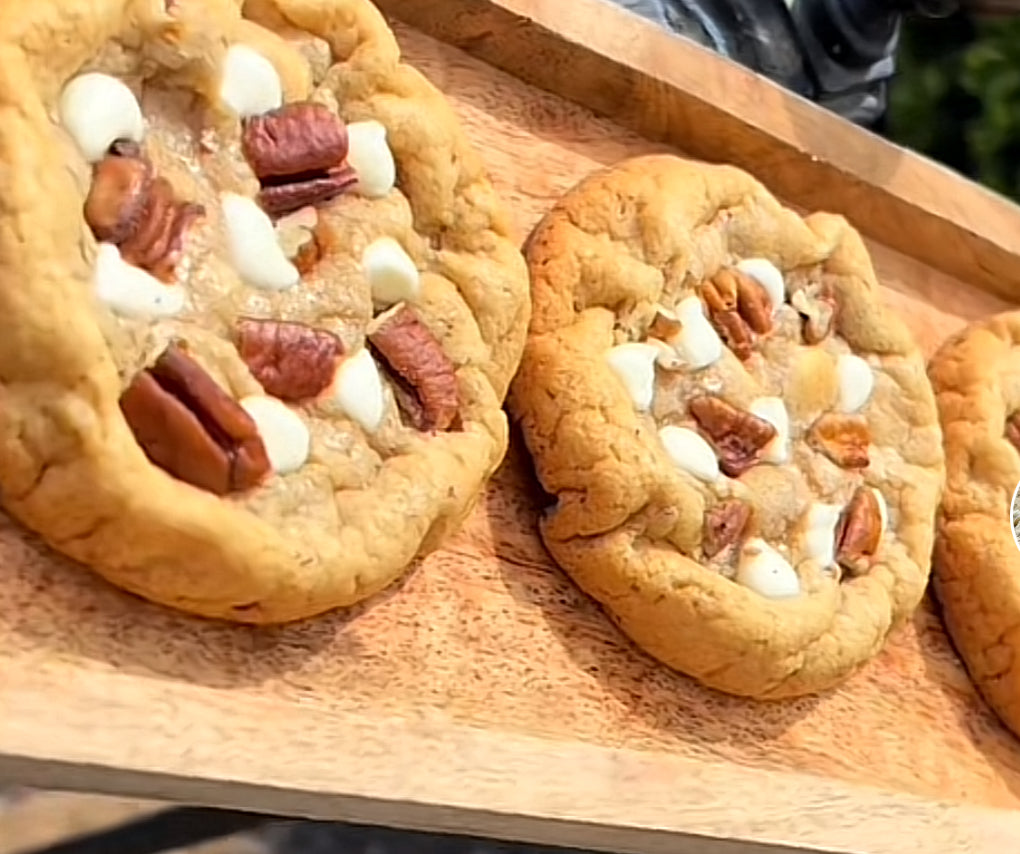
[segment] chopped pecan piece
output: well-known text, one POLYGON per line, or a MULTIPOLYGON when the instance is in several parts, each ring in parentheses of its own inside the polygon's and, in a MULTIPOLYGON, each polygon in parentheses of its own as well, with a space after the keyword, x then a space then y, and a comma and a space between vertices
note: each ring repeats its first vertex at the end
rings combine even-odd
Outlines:
POLYGON ((714 506, 706 513, 703 532, 702 550, 706 558, 711 559, 730 546, 738 543, 746 533, 751 517, 751 507, 743 501, 731 498, 722 501, 714 506))
POLYGON ((776 428, 769 422, 751 413, 737 409, 719 398, 710 396, 698 396, 689 401, 689 410, 702 432, 706 434, 718 453, 722 472, 731 477, 738 477, 758 463, 761 451, 777 436, 776 428))
POLYGON ((357 182, 356 172, 344 162, 348 152, 348 138, 346 126, 327 106, 311 102, 291 103, 267 114, 247 119, 243 125, 242 148, 246 158, 262 185, 258 199, 263 209, 272 216, 278 216, 295 211, 307 205, 320 204, 333 198, 357 182))
POLYGON ((655 315, 649 327, 647 337, 667 342, 675 338, 682 331, 682 323, 674 313, 660 306, 657 306, 655 315))
POLYGON ((337 336, 327 330, 317 329, 301 323, 243 318, 238 320, 235 331, 238 351, 254 377, 269 395, 291 402, 315 397, 327 388, 333 379, 337 365, 344 352, 343 344, 337 336))
POLYGON ((259 204, 270 216, 278 217, 297 210, 308 205, 319 205, 334 198, 359 181, 352 167, 344 164, 326 173, 289 183, 263 184, 257 196, 259 204))
POLYGON ((833 413, 827 413, 819 418, 814 424, 808 434, 808 444, 822 453, 839 466, 849 469, 866 469, 870 463, 869 456, 870 433, 866 419, 833 413))
POLYGON ((443 350, 440 343, 412 309, 403 304, 398 304, 377 318, 368 336, 369 344, 394 381, 393 386, 398 405, 408 422, 416 429, 423 431, 438 431, 454 428, 459 420, 460 397, 454 366, 443 350))
POLYGON ((1020 412, 1015 412, 1006 420, 1005 436, 1010 443, 1020 452, 1020 412))
POLYGON ((850 501, 841 515, 835 531, 836 555, 837 563, 852 576, 860 575, 867 571, 870 561, 879 548, 882 532, 882 515, 877 496, 871 488, 862 486, 856 489, 850 501))
POLYGON ((120 398, 121 410, 136 439, 151 461, 182 481, 219 495, 253 488, 270 472, 270 464, 264 444, 250 415, 214 381, 180 344, 170 343, 151 368, 139 372, 120 398))
POLYGON ((802 321, 802 333, 805 343, 812 345, 818 344, 830 334, 836 320, 837 302, 831 287, 826 283, 813 283, 797 290, 790 298, 791 305, 798 311, 802 321))
POLYGON ((164 178, 155 175, 152 165, 135 142, 119 141, 111 145, 110 153, 94 167, 92 184, 84 206, 85 218, 97 240, 117 245, 125 261, 146 270, 162 280, 170 280, 182 252, 185 233, 194 221, 205 213, 201 205, 180 202, 176 199, 171 184, 164 178))
POLYGON ((755 279, 737 270, 728 268, 722 270, 702 286, 701 295, 707 309, 708 317, 728 347, 743 361, 750 357, 755 334, 764 335, 772 330, 772 317, 771 304, 766 291, 755 279))

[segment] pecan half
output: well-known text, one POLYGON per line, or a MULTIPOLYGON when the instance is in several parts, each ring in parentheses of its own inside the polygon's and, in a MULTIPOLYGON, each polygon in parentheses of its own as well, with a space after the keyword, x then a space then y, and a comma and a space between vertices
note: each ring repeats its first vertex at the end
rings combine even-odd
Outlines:
POLYGON ((259 205, 271 216, 278 217, 298 210, 308 205, 319 205, 334 198, 358 182, 357 175, 351 166, 344 164, 324 174, 289 183, 264 184, 257 195, 259 205))
POLYGON ((866 419, 831 413, 827 413, 819 418, 812 426, 808 435, 808 444, 822 453, 837 465, 849 469, 864 469, 870 464, 869 454, 870 433, 866 419))
POLYGON ((192 223, 205 214, 202 205, 179 202, 169 181, 156 175, 151 163, 135 142, 117 141, 111 148, 110 153, 94 167, 92 184, 84 206, 85 218, 97 240, 116 244, 126 262, 141 267, 164 281, 170 279, 182 252, 185 233, 192 223))
POLYGON ((1020 412, 1015 412, 1007 419, 1005 427, 1005 436, 1010 443, 1020 452, 1020 412))
POLYGON ((831 287, 826 283, 812 283, 794 292, 790 299, 791 305, 797 310, 802 322, 802 333, 805 343, 812 345, 818 344, 828 336, 835 324, 838 304, 831 287))
POLYGON ((377 318, 368 336, 369 344, 392 378, 394 393, 399 407, 409 424, 420 431, 436 431, 454 428, 459 419, 460 398, 454 366, 443 350, 440 343, 412 309, 403 304, 398 304, 377 318))
POLYGON ((269 473, 271 466, 255 422, 241 406, 223 390, 187 352, 181 344, 171 342, 150 368, 139 372, 120 398, 121 410, 137 441, 152 462, 180 480, 219 495, 253 488, 269 473))
POLYGON ((241 318, 236 322, 235 335, 239 354, 255 378, 269 395, 291 402, 315 397, 327 388, 333 379, 337 365, 344 352, 342 341, 331 332, 295 322, 241 318))
POLYGON ((344 161, 348 152, 348 136, 345 124, 325 105, 311 102, 289 103, 268 113, 245 119, 242 135, 242 152, 259 180, 276 177, 289 177, 328 171, 344 161))
POLYGON ((263 209, 274 217, 295 211, 307 205, 320 204, 333 198, 357 183, 357 174, 344 162, 348 152, 348 136, 345 124, 325 105, 311 102, 290 103, 267 114, 247 119, 244 124, 242 138, 242 152, 263 186, 257 198, 263 209))
POLYGON ((738 477, 758 463, 761 451, 777 436, 776 428, 769 422, 750 413, 736 408, 719 398, 710 396, 698 396, 689 401, 689 410, 702 432, 706 434, 718 453, 722 472, 731 477, 738 477))
POLYGON ((705 558, 711 559, 727 548, 739 542, 747 531, 751 517, 751 507, 743 501, 731 498, 726 499, 715 505, 706 513, 704 522, 702 547, 705 558))
POLYGON ((755 334, 764 335, 772 330, 772 317, 771 304, 765 289, 753 278, 735 269, 725 268, 701 286, 701 296, 707 310, 708 317, 727 346, 743 361, 750 357, 755 334))
POLYGON ((836 555, 837 563, 852 576, 860 575, 867 571, 871 559, 877 551, 880 544, 882 532, 882 515, 877 496, 871 488, 861 486, 856 489, 850 501, 841 515, 835 531, 836 555))

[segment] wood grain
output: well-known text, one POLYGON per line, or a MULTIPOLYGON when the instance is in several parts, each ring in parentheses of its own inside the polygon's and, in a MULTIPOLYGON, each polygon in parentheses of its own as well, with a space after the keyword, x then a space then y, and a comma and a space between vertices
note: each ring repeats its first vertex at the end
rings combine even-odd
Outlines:
POLYGON ((702 159, 735 163, 767 181, 786 201, 812 209, 838 209, 866 234, 937 269, 967 279, 1009 299, 1018 293, 1020 278, 1014 261, 1020 250, 1017 209, 1007 201, 927 159, 889 143, 790 94, 764 78, 601 0, 445 0, 441 3, 424 3, 419 0, 376 0, 379 7, 425 33, 455 45, 514 76, 587 107, 648 138, 671 143, 702 159))
MULTIPOLYGON (((1020 834, 1020 744, 1001 728, 973 690, 930 607, 924 607, 876 661, 837 692, 789 703, 757 704, 713 694, 664 669, 633 648, 551 563, 534 530, 543 501, 518 441, 478 510, 447 548, 426 560, 401 585, 364 607, 301 625, 267 631, 200 622, 134 600, 51 554, 0 517, 0 775, 36 785, 75 788, 632 852, 757 852, 767 842, 803 849, 900 853, 906 837, 927 854, 992 851, 1020 834)), ((494 179, 513 208, 522 236, 561 193, 594 168, 664 147, 551 94, 541 92, 438 41, 397 26, 407 57, 447 93, 476 143, 487 152, 494 179)), ((909 322, 928 352, 965 321, 1007 307, 989 291, 984 260, 963 280, 873 241, 871 247, 890 302, 909 322)), ((827 205, 839 209, 857 184, 837 170, 827 205)), ((960 200, 978 191, 955 177, 944 192, 960 200)), ((1015 229, 1020 214, 997 201, 1015 229)), ((1010 255, 1009 276, 1020 274, 1020 261, 1010 255)), ((938 182, 944 174, 934 168, 921 177, 938 182)))

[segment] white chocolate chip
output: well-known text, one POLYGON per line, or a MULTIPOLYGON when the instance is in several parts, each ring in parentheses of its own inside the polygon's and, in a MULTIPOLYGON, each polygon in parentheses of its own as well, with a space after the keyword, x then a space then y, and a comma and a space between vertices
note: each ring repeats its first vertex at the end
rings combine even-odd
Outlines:
POLYGON ((766 598, 773 599, 782 599, 795 597, 800 594, 800 581, 794 569, 786 559, 763 540, 756 538, 748 541, 742 550, 736 576, 737 582, 766 598))
POLYGON ((259 52, 243 44, 234 44, 226 51, 223 61, 219 97, 229 109, 241 118, 264 114, 282 106, 283 102, 282 81, 274 65, 259 52))
POLYGON ((384 237, 376 240, 367 246, 362 255, 362 264, 370 285, 373 299, 377 306, 386 307, 402 301, 413 301, 419 296, 421 288, 420 274, 413 261, 397 240, 390 237, 384 237))
POLYGON ((383 420, 385 404, 382 383, 377 366, 370 352, 363 348, 340 363, 333 381, 333 399, 337 406, 349 417, 370 433, 378 429, 383 420))
POLYGON ((659 437, 672 461, 680 468, 706 483, 712 483, 718 480, 720 476, 719 464, 714 450, 698 433, 690 429, 667 424, 659 430, 659 437))
POLYGON ((773 315, 785 301, 786 297, 785 281, 782 272, 771 262, 764 258, 749 258, 740 261, 736 266, 739 271, 751 277, 761 285, 767 294, 772 305, 773 315))
POLYGON ((278 291, 294 287, 300 280, 300 272, 286 257, 271 219, 252 199, 233 193, 222 193, 221 202, 231 259, 240 276, 248 285, 262 289, 278 291))
POLYGON ((279 474, 286 474, 300 469, 307 461, 310 450, 310 434, 308 428, 299 415, 277 398, 261 395, 254 395, 241 399, 240 404, 255 422, 273 471, 279 474))
POLYGON ((133 93, 121 80, 105 74, 92 72, 83 74, 71 80, 63 89, 59 103, 60 121, 89 162, 99 162, 115 140, 126 139, 141 143, 145 130, 145 123, 139 103, 133 93))
POLYGON ((704 368, 714 363, 722 356, 723 346, 720 338, 705 315, 700 299, 695 296, 684 298, 677 306, 675 314, 683 326, 672 342, 682 359, 694 369, 704 368))
POLYGON ((880 537, 884 535, 888 528, 888 506, 885 497, 878 488, 871 488, 874 494, 878 505, 881 522, 880 537))
POLYGON ((179 285, 165 284, 142 269, 124 261, 115 245, 103 242, 98 248, 95 265, 94 282, 97 295, 116 315, 136 319, 149 319, 174 316, 183 310, 186 299, 185 289, 179 285))
POLYGON ((835 563, 835 555, 836 545, 835 541, 836 529, 843 510, 841 506, 819 503, 814 503, 806 516, 803 545, 807 558, 816 561, 823 569, 835 563))
POLYGON ((654 345, 643 343, 626 343, 610 348, 605 357, 608 365, 624 386, 637 411, 647 411, 651 406, 654 396, 655 364, 660 350, 654 345))
POLYGON ((353 122, 347 126, 349 147, 347 161, 357 174, 358 182, 355 188, 360 194, 369 198, 385 197, 394 188, 396 177, 396 168, 394 158, 387 141, 387 132, 385 127, 377 121, 370 120, 361 122, 353 122))
POLYGON ((853 354, 844 354, 837 359, 838 395, 838 408, 845 413, 852 413, 857 411, 865 405, 871 396, 874 386, 874 375, 868 363, 862 358, 853 354))
POLYGON ((776 429, 776 435, 763 450, 761 458, 764 462, 776 464, 784 464, 789 461, 790 451, 789 433, 790 429, 788 413, 783 400, 777 397, 761 397, 753 401, 748 409, 751 413, 768 422, 776 429))

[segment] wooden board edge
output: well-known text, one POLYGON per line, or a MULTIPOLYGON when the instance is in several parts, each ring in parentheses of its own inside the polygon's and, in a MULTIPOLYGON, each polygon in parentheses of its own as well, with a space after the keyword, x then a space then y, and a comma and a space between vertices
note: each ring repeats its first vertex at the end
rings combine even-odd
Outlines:
POLYGON ((77 682, 56 707, 29 680, 0 688, 0 777, 26 785, 194 803, 271 813, 473 835, 506 840, 640 854, 746 854, 769 851, 819 851, 901 854, 905 838, 927 854, 992 854, 1020 837, 1020 812, 941 803, 818 777, 743 767, 666 754, 617 749, 464 726, 431 711, 410 719, 364 708, 339 714, 306 706, 266 701, 237 707, 229 691, 212 692, 182 683, 161 685, 149 719, 140 720, 124 677, 97 675, 77 682), (180 721, 204 721, 208 724, 181 728, 180 721))
POLYGON ((531 84, 586 107, 656 141, 666 142, 700 159, 732 163, 756 175, 787 202, 808 209, 841 212, 864 234, 932 267, 1011 300, 1020 296, 1020 207, 928 159, 883 140, 689 40, 661 31, 657 26, 601 0, 443 0, 431 4, 413 0, 374 0, 384 13, 531 84))

